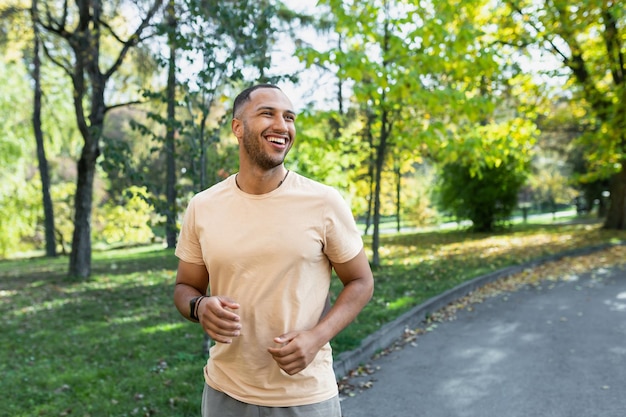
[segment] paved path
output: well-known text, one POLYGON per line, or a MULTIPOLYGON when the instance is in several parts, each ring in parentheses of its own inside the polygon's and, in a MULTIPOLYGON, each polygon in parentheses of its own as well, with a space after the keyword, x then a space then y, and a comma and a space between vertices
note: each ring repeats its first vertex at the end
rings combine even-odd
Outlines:
POLYGON ((368 376, 352 378, 350 382, 355 385, 373 383, 371 388, 358 391, 351 397, 342 397, 343 417, 597 417, 626 417, 626 268, 609 270, 602 269, 567 282, 546 282, 540 288, 526 287, 516 292, 490 298, 470 311, 459 311, 456 320, 439 324, 435 330, 418 337, 415 342, 370 363, 376 372, 368 376))

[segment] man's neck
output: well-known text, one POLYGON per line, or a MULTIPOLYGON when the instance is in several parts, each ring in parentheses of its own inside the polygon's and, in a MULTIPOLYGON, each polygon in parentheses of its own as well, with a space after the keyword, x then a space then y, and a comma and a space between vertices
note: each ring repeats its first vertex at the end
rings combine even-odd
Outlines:
POLYGON ((280 187, 290 172, 282 165, 271 171, 266 171, 262 173, 257 173, 242 171, 239 172, 235 177, 236 184, 239 189, 248 194, 259 195, 268 193, 280 187))

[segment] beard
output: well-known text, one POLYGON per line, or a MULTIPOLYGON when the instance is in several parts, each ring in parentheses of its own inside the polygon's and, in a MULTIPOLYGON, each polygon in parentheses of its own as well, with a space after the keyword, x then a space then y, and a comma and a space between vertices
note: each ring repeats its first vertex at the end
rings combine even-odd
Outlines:
POLYGON ((290 148, 287 148, 282 154, 274 155, 270 154, 263 149, 261 141, 267 130, 257 134, 253 131, 244 123, 243 146, 251 161, 259 167, 265 170, 270 170, 282 164, 290 148))

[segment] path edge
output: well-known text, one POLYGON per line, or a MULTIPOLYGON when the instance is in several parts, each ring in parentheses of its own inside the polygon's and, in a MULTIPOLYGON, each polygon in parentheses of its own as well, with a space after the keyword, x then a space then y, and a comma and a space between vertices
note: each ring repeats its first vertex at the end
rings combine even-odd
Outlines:
POLYGON ((405 330, 417 328, 425 320, 428 315, 433 313, 453 302, 490 283, 513 275, 528 269, 565 258, 587 255, 613 247, 626 244, 624 241, 617 243, 608 243, 570 250, 544 257, 519 265, 507 267, 472 279, 429 299, 406 312, 394 320, 384 325, 379 329, 362 340, 360 346, 353 350, 340 353, 334 360, 333 367, 338 380, 349 374, 353 370, 366 363, 370 362, 375 354, 387 348, 403 336, 405 330))

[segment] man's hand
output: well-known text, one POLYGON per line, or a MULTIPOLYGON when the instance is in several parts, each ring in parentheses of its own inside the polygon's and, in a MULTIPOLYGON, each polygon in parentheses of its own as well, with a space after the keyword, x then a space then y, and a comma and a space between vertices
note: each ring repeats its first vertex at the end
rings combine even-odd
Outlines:
POLYGON ((275 348, 268 348, 268 351, 281 369, 283 369, 288 375, 293 375, 305 369, 313 360, 321 348, 320 343, 313 332, 291 332, 274 338, 274 342, 282 346, 275 348))
POLYGON ((237 310, 240 305, 227 297, 219 296, 212 296, 199 300, 200 304, 198 307, 198 317, 200 323, 208 335, 216 342, 229 344, 232 343, 234 337, 238 337, 241 333, 241 328, 240 317, 231 310, 237 310))

